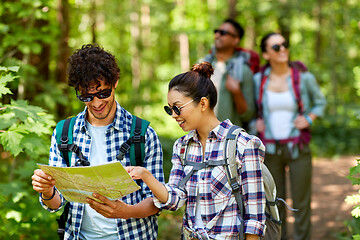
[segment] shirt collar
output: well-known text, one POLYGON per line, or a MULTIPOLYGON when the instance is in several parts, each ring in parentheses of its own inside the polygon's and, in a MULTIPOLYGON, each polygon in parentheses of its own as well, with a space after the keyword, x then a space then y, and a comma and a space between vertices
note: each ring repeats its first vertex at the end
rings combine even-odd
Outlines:
MULTIPOLYGON (((224 140, 228 131, 232 125, 233 125, 229 119, 226 119, 210 131, 208 138, 214 138, 219 141, 220 141, 224 140)), ((195 141, 199 141, 198 135, 196 131, 197 130, 192 130, 186 135, 185 135, 183 140, 186 145, 190 140, 197 142, 195 141)))

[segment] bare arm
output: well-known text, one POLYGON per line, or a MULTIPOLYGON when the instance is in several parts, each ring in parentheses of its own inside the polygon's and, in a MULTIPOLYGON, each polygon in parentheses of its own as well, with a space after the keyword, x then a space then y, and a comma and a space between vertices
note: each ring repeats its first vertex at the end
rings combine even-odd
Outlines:
POLYGON ((61 200, 60 196, 57 191, 56 192, 54 187, 55 183, 55 180, 49 175, 45 173, 40 169, 36 169, 32 177, 32 181, 33 189, 38 192, 42 194, 42 200, 45 205, 51 209, 55 209, 59 208, 61 204, 61 200), (49 200, 43 200, 45 199, 51 199, 49 200), (52 195, 55 194, 54 196, 52 195))
POLYGON ((92 199, 88 198, 87 197, 87 201, 92 208, 100 214, 108 218, 120 218, 124 219, 133 218, 144 218, 155 214, 159 212, 159 210, 153 203, 153 198, 147 198, 142 201, 138 204, 132 205, 127 204, 120 200, 112 201, 105 197, 100 194, 96 193, 92 195, 104 203, 100 203, 92 199))
POLYGON ((142 167, 138 167, 130 166, 132 167, 127 167, 125 168, 130 175, 133 179, 142 179, 145 183, 150 189, 153 193, 162 203, 166 203, 168 199, 168 192, 165 186, 154 177, 146 168, 142 167))

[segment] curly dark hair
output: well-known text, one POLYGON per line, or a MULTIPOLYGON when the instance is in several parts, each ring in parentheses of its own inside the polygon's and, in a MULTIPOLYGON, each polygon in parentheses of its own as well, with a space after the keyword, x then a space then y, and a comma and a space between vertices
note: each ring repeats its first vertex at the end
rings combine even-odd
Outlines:
POLYGON ((68 70, 68 84, 73 87, 78 91, 85 92, 89 90, 90 85, 94 83, 94 82, 98 84, 98 88, 101 85, 99 80, 105 81, 105 84, 109 86, 114 86, 116 82, 120 76, 120 70, 116 62, 115 56, 106 51, 102 48, 95 44, 86 44, 81 47, 81 49, 77 49, 72 56, 69 57, 68 62, 69 63, 68 70))

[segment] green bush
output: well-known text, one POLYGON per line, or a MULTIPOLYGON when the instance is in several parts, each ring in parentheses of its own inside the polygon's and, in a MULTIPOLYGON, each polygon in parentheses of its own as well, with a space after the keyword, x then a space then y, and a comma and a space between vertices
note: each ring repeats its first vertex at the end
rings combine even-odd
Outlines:
MULTIPOLYGON (((40 206, 37 193, 32 189, 31 178, 37 162, 46 163, 48 154, 50 134, 55 123, 52 115, 46 113, 42 108, 30 105, 25 100, 12 100, 10 104, 0 104, 0 148, 2 164, 0 170, 0 239, 56 239, 56 234, 57 224, 55 220, 56 214, 50 214, 40 206)), ((6 85, 17 78, 18 67, 12 67, 6 68, 0 66, 0 100, 6 94, 12 94, 6 85)))

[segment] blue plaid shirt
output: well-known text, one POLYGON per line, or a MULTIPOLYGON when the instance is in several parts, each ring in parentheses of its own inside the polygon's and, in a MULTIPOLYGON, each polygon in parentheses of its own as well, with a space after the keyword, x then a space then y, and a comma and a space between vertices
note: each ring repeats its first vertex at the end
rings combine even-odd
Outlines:
MULTIPOLYGON (((117 161, 116 157, 119 152, 121 144, 127 140, 130 136, 130 132, 132 121, 132 114, 127 111, 116 102, 117 106, 116 114, 113 123, 109 125, 106 133, 107 159, 108 162, 117 161)), ((118 239, 156 239, 158 230, 157 217, 154 215, 144 218, 117 219, 118 239)), ((149 170, 160 182, 164 182, 163 167, 163 159, 162 148, 158 137, 154 129, 149 126, 145 136, 146 141, 145 146, 145 158, 142 165, 149 170)), ((91 140, 89 133, 85 125, 86 107, 84 111, 78 114, 74 127, 74 143, 78 145, 85 157, 89 159, 91 140)), ((70 202, 69 217, 66 226, 65 239, 79 239, 79 235, 83 214, 84 204, 74 202, 70 202)), ((149 197, 154 197, 149 188, 141 181, 140 183, 141 189, 133 193, 126 196, 121 200, 128 204, 134 205, 149 197)), ((49 166, 66 167, 66 163, 61 156, 56 141, 56 130, 54 130, 51 141, 50 155, 49 160, 49 166)), ((60 210, 65 205, 66 201, 60 193, 61 199, 61 206, 57 209, 51 209, 44 205, 39 197, 40 202, 44 208, 51 212, 55 212, 60 210)), ((131 165, 128 152, 121 162, 124 167, 131 165)), ((78 159, 74 152, 71 158, 71 164, 73 167, 78 159)))
MULTIPOLYGON (((226 120, 211 131, 206 141, 206 147, 204 156, 203 153, 203 147, 199 141, 197 133, 193 130, 188 134, 180 138, 175 142, 173 150, 172 162, 173 166, 170 174, 169 183, 165 185, 169 193, 168 201, 162 204, 158 199, 154 198, 155 205, 160 208, 175 211, 186 204, 183 222, 184 227, 196 232, 203 236, 207 233, 211 239, 239 239, 240 215, 236 201, 226 177, 224 166, 208 167, 194 172, 185 185, 185 189, 181 190, 178 186, 180 182, 191 170, 193 166, 187 166, 183 167, 179 156, 183 144, 187 145, 190 140, 192 140, 187 153, 187 161, 200 162, 223 160, 224 158, 223 150, 227 133, 232 125, 230 120, 226 120), (200 230, 195 224, 196 201, 198 195, 199 196, 201 215, 205 228, 200 230)), ((265 195, 261 167, 260 163, 264 161, 265 148, 261 141, 256 137, 245 133, 241 133, 237 140, 236 160, 238 165, 238 172, 241 177, 239 181, 244 202, 245 209, 244 224, 244 232, 261 236, 264 232, 265 226, 265 195), (245 153, 241 154, 238 150, 242 144, 245 153)))

